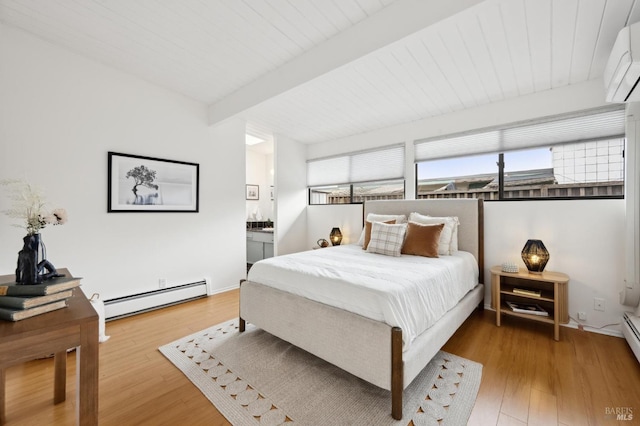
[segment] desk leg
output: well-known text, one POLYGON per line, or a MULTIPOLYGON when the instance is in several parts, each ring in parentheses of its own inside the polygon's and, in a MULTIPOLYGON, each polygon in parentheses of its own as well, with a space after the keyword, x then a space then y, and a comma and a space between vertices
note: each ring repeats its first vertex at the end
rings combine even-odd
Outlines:
POLYGON ((5 369, 0 367, 0 425, 4 425, 6 423, 5 408, 6 410, 5 401, 5 386, 6 382, 5 369))
POLYGON ((65 401, 66 397, 66 362, 67 354, 66 350, 54 354, 54 405, 65 401))
POLYGON ((98 380, 99 376, 98 321, 96 317, 95 321, 87 322, 81 325, 80 338, 81 345, 76 349, 77 378, 76 405, 77 409, 76 416, 78 425, 85 426, 91 426, 98 425, 98 380))

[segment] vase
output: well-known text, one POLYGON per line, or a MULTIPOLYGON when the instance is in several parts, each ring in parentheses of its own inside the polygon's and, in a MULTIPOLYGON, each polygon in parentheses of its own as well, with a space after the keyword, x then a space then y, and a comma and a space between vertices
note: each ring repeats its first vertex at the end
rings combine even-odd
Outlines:
POLYGON ((37 234, 28 235, 23 238, 24 245, 18 254, 18 259, 16 271, 16 282, 19 284, 42 284, 43 278, 40 272, 40 263, 45 257, 45 251, 43 243, 42 244, 41 234, 37 233, 37 234))

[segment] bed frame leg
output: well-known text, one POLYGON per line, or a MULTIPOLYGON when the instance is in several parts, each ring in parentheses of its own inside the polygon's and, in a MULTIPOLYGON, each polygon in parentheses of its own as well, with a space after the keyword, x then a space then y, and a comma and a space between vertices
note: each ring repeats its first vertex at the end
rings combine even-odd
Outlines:
MULTIPOLYGON (((244 332, 246 327, 246 323, 244 319, 239 315, 239 332, 244 332)), ((239 284, 240 288, 245 281, 246 281, 245 279, 241 279, 239 284)))
POLYGON ((403 383, 402 335, 402 330, 398 327, 393 327, 391 333, 391 387, 392 417, 396 420, 402 420, 402 415, 403 383))
POLYGON ((484 311, 484 299, 479 303, 478 308, 478 309, 480 312, 484 311))

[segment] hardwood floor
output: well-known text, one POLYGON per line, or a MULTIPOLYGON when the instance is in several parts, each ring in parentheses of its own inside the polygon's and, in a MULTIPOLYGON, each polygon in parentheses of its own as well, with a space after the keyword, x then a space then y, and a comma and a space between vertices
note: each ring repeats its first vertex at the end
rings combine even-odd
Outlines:
MULTIPOLYGON (((482 384, 469 423, 475 425, 563 425, 640 424, 640 365, 623 339, 561 327, 561 342, 554 342, 552 325, 535 323, 515 318, 504 318, 502 328, 495 327, 493 311, 474 312, 443 349, 483 364, 482 384), (633 421, 618 421, 609 411, 617 409, 632 409, 633 421)), ((107 323, 106 330, 111 339, 100 345, 100 393, 99 412, 100 424, 104 426, 151 425, 229 425, 212 405, 157 349, 161 345, 236 316, 238 309, 238 291, 232 291, 169 308, 107 323)), ((75 402, 75 353, 69 353, 67 374, 67 402, 53 406, 53 359, 46 359, 34 361, 7 369, 7 425, 74 425, 75 402)))
POLYGON ((483 376, 479 394, 469 424, 478 425, 567 425, 640 424, 640 365, 624 339, 561 327, 561 341, 554 342, 552 325, 537 323, 513 317, 503 318, 501 328, 494 326, 495 313, 491 311, 476 312, 456 333, 445 346, 444 350, 483 363, 483 376), (632 409, 634 420, 619 422, 607 409, 632 409))

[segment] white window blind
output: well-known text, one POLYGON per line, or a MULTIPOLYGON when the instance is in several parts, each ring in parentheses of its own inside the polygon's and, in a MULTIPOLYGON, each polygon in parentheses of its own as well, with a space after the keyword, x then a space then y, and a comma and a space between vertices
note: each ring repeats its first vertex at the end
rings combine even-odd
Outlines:
POLYGON ((534 123, 522 123, 518 125, 502 128, 496 128, 442 138, 419 140, 415 142, 415 161, 421 161, 488 153, 507 151, 566 143, 609 139, 625 137, 625 114, 624 109, 616 109, 534 123))
POLYGON ((378 181, 404 178, 404 165, 405 159, 404 145, 396 145, 380 149, 353 153, 334 157, 312 160, 307 161, 307 186, 318 186, 378 181))

